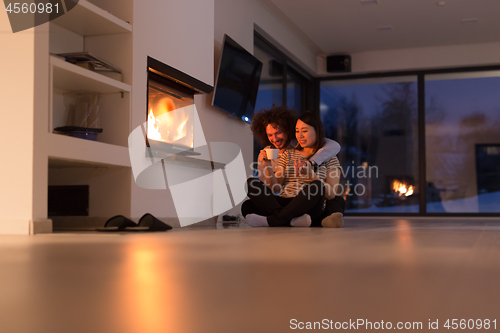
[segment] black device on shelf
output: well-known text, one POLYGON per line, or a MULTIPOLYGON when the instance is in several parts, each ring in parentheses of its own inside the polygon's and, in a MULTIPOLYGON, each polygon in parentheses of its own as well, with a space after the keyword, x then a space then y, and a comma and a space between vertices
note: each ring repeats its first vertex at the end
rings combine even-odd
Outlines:
POLYGON ((59 134, 63 134, 69 136, 79 138, 95 141, 97 141, 98 133, 102 133, 103 129, 101 128, 92 128, 73 126, 64 126, 60 127, 54 128, 54 132, 59 134))
POLYGON ((91 54, 88 52, 75 52, 71 53, 60 53, 55 55, 65 58, 65 61, 75 64, 85 62, 87 62, 91 64, 94 70, 99 71, 110 71, 120 73, 122 73, 122 69, 114 65, 103 59, 91 54))
POLYGON ((251 123, 256 101, 262 68, 262 63, 256 58, 233 40, 229 36, 225 35, 219 69, 214 90, 212 105, 221 110, 233 116, 246 122, 251 123))

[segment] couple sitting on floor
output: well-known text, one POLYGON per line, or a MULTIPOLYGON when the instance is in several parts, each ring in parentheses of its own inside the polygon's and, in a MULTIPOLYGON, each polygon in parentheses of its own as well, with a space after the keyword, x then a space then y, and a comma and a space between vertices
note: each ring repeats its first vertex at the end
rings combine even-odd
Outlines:
POLYGON ((314 226, 333 227, 341 227, 343 223, 343 216, 345 204, 343 197, 334 195, 340 179, 340 165, 336 155, 340 150, 340 146, 337 142, 325 138, 324 130, 319 116, 310 112, 306 112, 297 118, 293 112, 285 107, 274 107, 270 110, 261 111, 253 117, 252 132, 266 148, 261 151, 258 160, 259 178, 249 178, 247 182, 249 199, 242 204, 242 213, 248 224, 254 227, 276 227, 283 226, 306 227, 314 226), (279 156, 277 160, 268 160, 265 150, 270 148, 279 149, 279 156), (297 141, 296 146, 292 141, 294 133, 297 141))

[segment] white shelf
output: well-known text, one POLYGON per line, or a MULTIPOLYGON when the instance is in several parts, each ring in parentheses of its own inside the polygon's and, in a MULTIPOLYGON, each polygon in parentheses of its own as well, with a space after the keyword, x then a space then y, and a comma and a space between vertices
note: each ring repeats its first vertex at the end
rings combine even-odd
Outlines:
POLYGON ((78 162, 83 162, 84 164, 95 165, 130 167, 130 159, 127 147, 118 146, 104 143, 61 135, 60 134, 48 133, 48 158, 78 162))
POLYGON ((74 9, 52 21, 54 23, 64 28, 82 36, 94 36, 114 34, 132 32, 132 26, 128 23, 115 17, 115 16, 85 0, 80 0, 74 9))
POLYGON ((110 78, 92 71, 67 62, 58 58, 50 56, 50 62, 53 67, 53 86, 58 89, 66 91, 83 92, 108 93, 127 92, 131 92, 131 86, 122 82, 110 78))

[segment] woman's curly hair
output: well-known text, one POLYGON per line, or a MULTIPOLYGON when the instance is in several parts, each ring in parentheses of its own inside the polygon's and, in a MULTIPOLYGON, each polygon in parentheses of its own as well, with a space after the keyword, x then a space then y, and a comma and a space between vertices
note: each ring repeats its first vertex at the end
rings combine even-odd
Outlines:
POLYGON ((251 128, 254 135, 262 145, 263 147, 271 145, 266 132, 266 127, 270 124, 274 127, 276 126, 287 135, 287 141, 285 146, 288 146, 295 134, 295 125, 297 117, 296 112, 284 106, 278 106, 273 105, 271 109, 267 110, 262 110, 253 116, 251 128))

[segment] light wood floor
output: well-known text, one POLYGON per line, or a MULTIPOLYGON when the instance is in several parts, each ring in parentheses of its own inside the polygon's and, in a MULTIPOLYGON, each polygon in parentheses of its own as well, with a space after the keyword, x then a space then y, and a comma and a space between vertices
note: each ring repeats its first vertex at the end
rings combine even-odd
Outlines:
POLYGON ((349 219, 343 229, 275 228, 190 229, 148 234, 63 233, 31 236, 0 236, 0 332, 58 333, 199 332, 291 332, 291 319, 303 322, 330 320, 334 323, 360 319, 376 322, 423 322, 422 332, 428 332, 428 322, 439 320, 440 329, 433 332, 450 331, 442 327, 446 319, 497 319, 497 330, 500 322, 500 220, 488 219, 427 220, 349 219))

